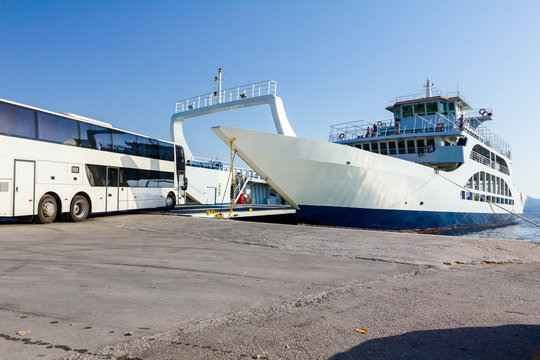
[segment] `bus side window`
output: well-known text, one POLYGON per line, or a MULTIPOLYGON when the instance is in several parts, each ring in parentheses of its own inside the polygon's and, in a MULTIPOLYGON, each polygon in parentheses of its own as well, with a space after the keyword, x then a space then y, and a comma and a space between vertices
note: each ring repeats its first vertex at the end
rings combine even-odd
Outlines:
POLYGON ((106 168, 105 166, 93 165, 89 164, 85 165, 87 177, 89 182, 91 186, 105 186, 106 182, 106 168))
POLYGON ((36 128, 35 124, 34 111, 18 107, 10 104, 0 103, 0 134, 4 134, 14 136, 35 139, 36 135, 36 128))
POLYGON ((78 122, 73 120, 45 113, 38 112, 38 127, 39 139, 56 143, 78 146, 79 134, 78 122))

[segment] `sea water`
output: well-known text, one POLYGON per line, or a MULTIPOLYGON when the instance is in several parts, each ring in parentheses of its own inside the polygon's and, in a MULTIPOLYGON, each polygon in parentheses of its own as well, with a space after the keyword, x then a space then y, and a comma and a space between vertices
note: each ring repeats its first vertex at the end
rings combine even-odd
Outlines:
MULTIPOLYGON (((517 224, 495 227, 483 227, 462 229, 440 232, 435 234, 459 236, 483 238, 493 238, 504 239, 521 240, 536 241, 540 242, 540 228, 523 220, 519 220, 516 216, 517 224)), ((535 223, 540 225, 540 211, 535 211, 533 212, 524 212, 521 216, 535 223)))

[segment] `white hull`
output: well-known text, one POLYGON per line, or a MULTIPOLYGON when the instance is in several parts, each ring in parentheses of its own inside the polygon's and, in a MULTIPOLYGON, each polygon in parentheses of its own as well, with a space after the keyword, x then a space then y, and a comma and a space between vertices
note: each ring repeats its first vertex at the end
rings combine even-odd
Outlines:
POLYGON ((514 186, 510 176, 469 159, 471 148, 478 143, 473 137, 463 149, 464 163, 456 170, 438 173, 432 168, 423 165, 389 156, 377 154, 340 144, 227 127, 217 127, 212 130, 228 145, 232 138, 236 138, 233 144, 239 155, 292 205, 299 210, 299 215, 314 221, 337 225, 383 228, 393 228, 387 218, 378 222, 378 216, 406 216, 408 221, 395 221, 396 228, 413 228, 465 226, 483 224, 507 223, 514 220, 507 211, 522 213, 525 200, 514 186), (480 170, 499 177, 507 183, 512 196, 513 204, 493 204, 483 201, 470 201, 462 198, 462 192, 468 179, 480 170), (339 218, 347 217, 346 211, 355 212, 347 221, 341 222, 339 218), (422 216, 431 218, 423 226, 422 216), (365 217, 355 222, 354 216, 365 217), (337 220, 332 214, 341 214, 337 220), (330 220, 324 222, 324 216, 330 220))

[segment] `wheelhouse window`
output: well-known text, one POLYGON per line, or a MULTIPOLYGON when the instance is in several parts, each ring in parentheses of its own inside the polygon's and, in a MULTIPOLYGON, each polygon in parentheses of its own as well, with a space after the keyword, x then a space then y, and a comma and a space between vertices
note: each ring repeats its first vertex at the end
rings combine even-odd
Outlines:
POLYGON ((455 115, 455 104, 456 103, 452 102, 448 104, 448 113, 450 116, 455 115))
POLYGON ((426 109, 427 115, 433 115, 437 113, 438 107, 437 102, 431 102, 426 104, 426 109))
POLYGON ((426 114, 425 108, 425 104, 423 103, 421 104, 415 104, 414 107, 414 114, 420 116, 425 116, 426 114))
POLYGON ((448 114, 448 103, 443 102, 439 102, 441 103, 438 103, 438 108, 439 108, 438 112, 441 114, 446 115, 448 114))
POLYGON ((413 110, 412 105, 404 105, 403 107, 402 105, 403 118, 408 118, 413 117, 413 110))

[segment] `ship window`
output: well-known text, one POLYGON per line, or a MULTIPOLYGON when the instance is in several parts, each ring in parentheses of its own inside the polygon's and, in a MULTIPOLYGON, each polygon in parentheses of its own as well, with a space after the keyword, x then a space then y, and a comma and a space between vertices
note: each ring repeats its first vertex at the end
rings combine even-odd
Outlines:
POLYGON ((387 147, 387 143, 380 143, 379 145, 380 149, 380 153, 384 155, 386 155, 388 152, 387 147))
POLYGON ((428 138, 427 141, 427 145, 430 151, 431 150, 432 152, 435 151, 435 143, 433 138, 428 138), (430 146, 431 144, 431 148, 430 146))
POLYGON ((421 103, 423 104, 415 104, 414 107, 414 111, 415 115, 424 116, 425 114, 425 104, 421 103))
POLYGON ((378 148, 378 144, 376 143, 371 143, 371 151, 375 153, 378 153, 379 152, 378 148))
POLYGON ((431 102, 426 104, 427 115, 432 115, 437 113, 437 102, 431 102))
POLYGON ((448 104, 449 111, 449 115, 455 115, 455 103, 452 102, 448 104))
POLYGON ((363 150, 367 151, 371 150, 370 149, 369 143, 365 143, 361 146, 363 146, 363 150))
POLYGON ((414 140, 407 140, 407 152, 410 154, 415 153, 415 147, 414 140))
POLYGON ((447 115, 448 113, 448 104, 444 102, 440 102, 439 104, 438 102, 439 112, 440 113, 444 115, 447 115))
POLYGON ((394 142, 389 142, 389 153, 393 155, 394 154, 396 154, 396 143, 394 142))
POLYGON ((465 199, 465 191, 461 191, 461 198, 464 199, 465 199))
POLYGON ((399 141, 398 144, 398 153, 400 154, 404 154, 406 153, 405 142, 403 141, 399 141))
POLYGON ((404 105, 402 108, 403 118, 409 118, 413 116, 413 110, 411 105, 404 105))
POLYGON ((418 139, 417 142, 418 153, 421 154, 425 153, 424 152, 425 143, 424 145, 424 139, 418 139))
POLYGON ((398 121, 400 120, 400 109, 398 108, 394 110, 394 119, 398 121))
POLYGON ((481 172, 480 175, 480 190, 482 191, 486 191, 486 174, 485 172, 481 172))

